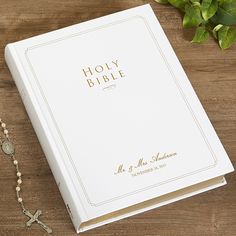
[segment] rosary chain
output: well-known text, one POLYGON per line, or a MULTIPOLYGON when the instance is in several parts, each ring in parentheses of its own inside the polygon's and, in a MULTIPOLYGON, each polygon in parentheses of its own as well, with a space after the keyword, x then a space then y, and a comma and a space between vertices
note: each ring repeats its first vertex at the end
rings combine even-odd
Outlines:
POLYGON ((0 144, 4 153, 9 157, 10 157, 16 170, 17 181, 16 182, 16 186, 15 191, 16 189, 16 195, 18 202, 20 205, 24 214, 25 215, 30 218, 27 222, 25 226, 29 227, 35 222, 41 226, 48 234, 52 233, 52 229, 45 224, 37 218, 42 214, 42 210, 38 210, 33 214, 25 208, 24 204, 23 199, 21 196, 22 175, 20 171, 18 161, 15 157, 15 150, 14 146, 9 137, 9 132, 6 127, 6 124, 0 119, 0 127, 2 130, 5 137, 6 138, 2 141, 0 136, 0 144))
MULTIPOLYGON (((22 175, 19 169, 19 165, 17 159, 15 157, 14 153, 9 154, 9 155, 12 160, 14 167, 15 165, 17 180, 16 189, 15 187, 17 199, 21 207, 23 212, 26 210, 24 206, 23 199, 21 196, 20 192, 21 190, 21 185, 23 181, 22 180, 22 175)), ((0 125, 2 129, 6 139, 9 141, 10 141, 9 132, 6 127, 6 125, 0 118, 0 125)), ((3 143, 1 139, 1 144, 3 143)))

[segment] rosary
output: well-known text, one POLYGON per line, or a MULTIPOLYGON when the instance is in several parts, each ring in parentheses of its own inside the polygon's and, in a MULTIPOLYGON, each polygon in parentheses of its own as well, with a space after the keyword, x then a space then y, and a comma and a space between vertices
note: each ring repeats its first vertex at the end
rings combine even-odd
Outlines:
POLYGON ((18 162, 15 157, 15 149, 13 144, 10 140, 9 136, 8 131, 6 128, 6 124, 0 119, 0 125, 2 129, 4 136, 5 136, 3 140, 0 136, 0 143, 2 150, 12 161, 16 169, 17 183, 16 190, 16 194, 18 202, 20 205, 22 209, 22 211, 26 216, 30 218, 26 223, 26 226, 29 227, 34 223, 36 223, 40 225, 48 234, 52 233, 52 229, 48 227, 48 226, 38 219, 42 212, 41 210, 36 210, 35 214, 31 214, 25 207, 23 201, 23 199, 20 194, 22 181, 22 175, 20 171, 19 170, 18 162))

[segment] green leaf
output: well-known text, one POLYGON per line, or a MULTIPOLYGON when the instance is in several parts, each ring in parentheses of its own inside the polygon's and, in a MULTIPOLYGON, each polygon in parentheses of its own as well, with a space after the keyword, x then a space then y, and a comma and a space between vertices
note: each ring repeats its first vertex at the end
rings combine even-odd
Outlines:
POLYGON ((218 0, 218 2, 220 6, 226 3, 235 3, 235 0, 218 0))
POLYGON ((162 4, 168 4, 169 3, 168 0, 153 0, 156 2, 162 4))
POLYGON ((183 26, 186 27, 199 26, 200 22, 201 24, 203 20, 201 15, 200 8, 198 6, 194 6, 189 4, 186 4, 185 7, 185 14, 183 20, 183 26))
POLYGON ((236 24, 236 2, 235 0, 233 1, 228 0, 223 2, 218 9, 217 13, 215 15, 212 19, 213 22, 217 24, 231 25, 236 24))
POLYGON ((214 16, 217 11, 218 7, 218 3, 217 0, 202 0, 201 8, 202 12, 202 16, 206 21, 212 17, 213 16, 214 16))
POLYGON ((217 31, 222 27, 224 26, 221 24, 219 24, 214 27, 213 31, 217 31))
POLYGON ((183 27, 196 27, 196 31, 194 36, 191 42, 196 43, 201 43, 206 41, 209 37, 209 33, 212 33, 214 37, 218 40, 219 45, 221 49, 226 49, 230 47, 236 40, 236 28, 230 26, 236 24, 236 0, 154 0, 155 2, 163 4, 167 4, 169 3, 173 6, 179 9, 185 13, 183 19, 183 27))
MULTIPOLYGON (((226 1, 224 0, 218 0, 218 4, 221 5, 226 1)), ((227 1, 228 1, 229 0, 227 0, 227 1)))
POLYGON ((234 17, 234 21, 236 18, 236 1, 232 2, 230 1, 225 2, 222 6, 222 7, 227 13, 233 17, 234 17))
POLYGON ((201 43, 205 42, 208 38, 209 36, 209 32, 204 28, 206 27, 201 27, 203 26, 199 27, 196 30, 193 40, 191 42, 197 43, 201 43))
POLYGON ((216 25, 212 31, 212 33, 215 39, 217 39, 217 31, 222 27, 224 26, 221 24, 217 24, 219 25, 216 25))
POLYGON ((219 45, 221 48, 222 49, 226 49, 230 47, 236 40, 236 29, 233 28, 229 26, 222 26, 218 31, 218 39, 219 45))
POLYGON ((200 1, 201 0, 191 0, 189 1, 193 4, 191 5, 198 6, 200 7, 201 6, 200 1))
POLYGON ((180 9, 180 10, 184 11, 184 9, 187 2, 188 4, 188 0, 169 0, 168 2, 175 7, 180 9))
POLYGON ((198 2, 193 2, 192 4, 193 6, 197 6, 200 7, 202 5, 198 2))

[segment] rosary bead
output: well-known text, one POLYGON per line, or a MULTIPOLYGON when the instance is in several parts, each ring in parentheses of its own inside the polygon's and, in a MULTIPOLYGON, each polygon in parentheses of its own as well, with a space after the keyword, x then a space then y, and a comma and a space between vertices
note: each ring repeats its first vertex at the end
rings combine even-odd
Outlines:
POLYGON ((24 200, 22 198, 18 198, 18 202, 20 203, 24 200))
POLYGON ((6 129, 3 131, 5 135, 8 134, 8 130, 6 129))
POLYGON ((21 172, 17 172, 17 176, 20 177, 21 176, 21 172))
POLYGON ((10 141, 9 136, 9 132, 6 128, 6 124, 2 122, 1 117, 0 120, 0 128, 5 136, 4 139, 6 140, 2 140, 2 137, 0 137, 0 148, 3 152, 9 156, 12 162, 15 166, 17 181, 16 188, 15 186, 17 200, 21 208, 24 215, 31 218, 27 220, 26 226, 30 227, 34 222, 38 223, 48 234, 52 233, 52 229, 38 219, 38 217, 42 214, 42 210, 38 210, 33 214, 25 208, 24 204, 23 199, 20 195, 22 181, 21 176, 22 175, 20 171, 19 172, 18 162, 15 158, 14 151, 14 146, 12 142, 10 141))

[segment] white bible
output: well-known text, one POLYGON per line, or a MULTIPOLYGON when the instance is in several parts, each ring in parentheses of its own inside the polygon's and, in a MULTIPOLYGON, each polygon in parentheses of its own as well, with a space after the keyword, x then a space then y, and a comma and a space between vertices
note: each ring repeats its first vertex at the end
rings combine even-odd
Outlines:
POLYGON ((220 141, 169 42, 150 6, 144 5, 93 20, 6 45, 5 58, 41 145, 57 183, 77 233, 108 223, 194 195, 226 184, 224 174, 234 171, 232 165, 220 141))

